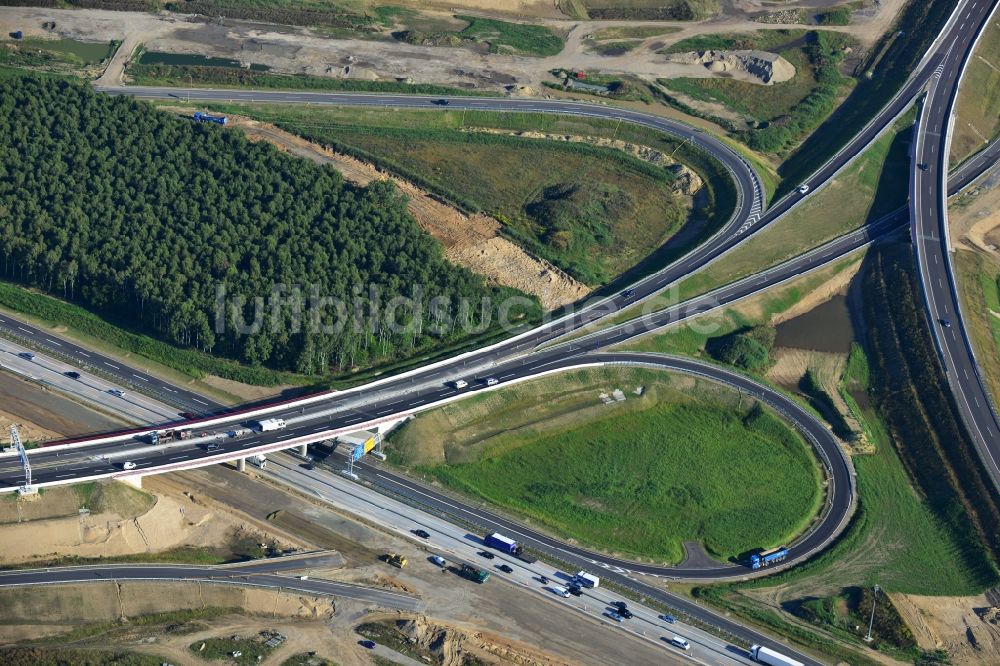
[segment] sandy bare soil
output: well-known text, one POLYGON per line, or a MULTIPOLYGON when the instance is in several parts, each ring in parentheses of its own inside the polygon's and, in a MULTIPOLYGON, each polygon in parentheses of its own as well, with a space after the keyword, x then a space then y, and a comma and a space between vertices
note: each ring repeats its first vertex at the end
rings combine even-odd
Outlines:
POLYGON ((985 178, 971 190, 960 196, 952 198, 949 202, 948 214, 952 243, 963 249, 983 252, 996 259, 1000 259, 1000 171, 994 169, 993 173, 985 178))
MULTIPOLYGON (((567 45, 560 54, 546 58, 488 54, 464 48, 422 47, 398 42, 328 38, 308 28, 272 29, 266 25, 227 20, 219 23, 173 14, 154 15, 145 13, 6 7, 0 9, 0 34, 22 29, 29 36, 50 37, 54 34, 41 28, 42 22, 55 21, 58 35, 89 40, 123 39, 123 46, 100 81, 110 86, 119 83, 125 62, 139 43, 152 50, 235 58, 243 62, 265 64, 279 71, 358 79, 410 79, 414 81, 490 89, 525 88, 539 92, 542 81, 551 81, 550 69, 586 69, 633 75, 644 78, 734 76, 763 84, 763 78, 741 67, 717 71, 701 62, 672 62, 656 50, 684 38, 699 34, 761 30, 763 26, 738 13, 698 23, 662 23, 657 25, 681 28, 678 33, 646 39, 639 47, 616 58, 589 53, 587 35, 603 27, 623 25, 648 25, 648 22, 599 22, 541 21, 567 33, 567 45)), ((902 0, 883 1, 872 16, 845 27, 830 27, 853 35, 865 45, 872 43, 884 30, 902 4, 902 0)), ((523 4, 516 1, 505 3, 512 8, 523 4)), ((495 1, 483 3, 495 7, 495 1)))
POLYGON ((892 594, 892 601, 912 630, 920 647, 927 650, 942 649, 948 652, 950 663, 957 665, 993 665, 997 663, 1000 652, 1000 599, 995 593, 989 598, 984 595, 969 597, 938 597, 892 594))
MULTIPOLYGON (((275 538, 284 548, 301 545, 286 535, 262 530, 260 524, 251 524, 231 514, 182 495, 159 494, 150 510, 138 514, 122 509, 93 514, 89 513, 4 525, 4 538, 0 540, 0 562, 10 564, 36 560, 49 560, 67 556, 90 557, 105 557, 154 552, 185 546, 224 547, 236 533, 257 534, 266 539, 275 538)), ((47 502, 47 496, 25 502, 47 502)))

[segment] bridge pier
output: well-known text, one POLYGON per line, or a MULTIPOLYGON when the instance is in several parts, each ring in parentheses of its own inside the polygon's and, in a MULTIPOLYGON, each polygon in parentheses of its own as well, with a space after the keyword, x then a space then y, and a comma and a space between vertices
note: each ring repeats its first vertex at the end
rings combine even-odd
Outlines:
POLYGON ((240 458, 236 460, 237 466, 237 471, 242 472, 246 472, 246 458, 240 458))
POLYGON ((304 458, 307 457, 308 444, 303 444, 298 447, 298 455, 304 458))

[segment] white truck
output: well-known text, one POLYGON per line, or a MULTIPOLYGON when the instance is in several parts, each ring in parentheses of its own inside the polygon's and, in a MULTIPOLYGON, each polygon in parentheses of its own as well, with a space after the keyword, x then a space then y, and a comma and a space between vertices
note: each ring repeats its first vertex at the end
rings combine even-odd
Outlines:
POLYGON ((258 467, 262 470, 266 468, 267 459, 265 454, 259 454, 249 457, 250 463, 258 467))
POLYGON ((749 656, 754 660, 760 663, 766 664, 769 666, 805 666, 802 662, 796 660, 763 646, 757 645, 752 645, 749 651, 749 656))
POLYGON ((258 420, 256 424, 260 432, 270 432, 284 429, 286 426, 284 419, 274 418, 258 420))
POLYGON ((573 579, 582 587, 594 589, 599 587, 600 579, 598 577, 580 570, 573 579))

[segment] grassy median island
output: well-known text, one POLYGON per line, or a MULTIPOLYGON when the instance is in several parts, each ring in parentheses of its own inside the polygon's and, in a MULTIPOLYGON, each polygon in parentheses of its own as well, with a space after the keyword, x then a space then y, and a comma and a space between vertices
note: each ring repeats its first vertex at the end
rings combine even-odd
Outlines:
POLYGON ((717 558, 733 558, 752 548, 781 544, 802 531, 817 511, 821 498, 819 469, 805 442, 775 415, 725 387, 684 376, 637 369, 601 369, 568 373, 479 396, 419 416, 393 438, 391 459, 455 490, 478 496, 553 531, 587 545, 628 555, 677 563, 683 559, 682 542, 697 539, 717 558), (613 390, 621 389, 625 400, 615 402, 613 390), (599 395, 603 393, 613 402, 604 405, 599 395))

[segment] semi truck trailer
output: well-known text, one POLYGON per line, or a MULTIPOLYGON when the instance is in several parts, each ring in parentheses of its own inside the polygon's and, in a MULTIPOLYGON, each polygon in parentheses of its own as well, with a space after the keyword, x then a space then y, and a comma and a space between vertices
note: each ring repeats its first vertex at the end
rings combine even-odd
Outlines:
POLYGON ((489 547, 504 553, 512 555, 524 562, 530 564, 537 562, 537 558, 525 552, 523 546, 519 545, 515 540, 498 533, 493 533, 484 537, 484 544, 489 547))
POLYGON ((757 662, 765 664, 769 666, 805 666, 802 662, 798 661, 766 647, 758 645, 752 645, 749 651, 750 657, 757 662))
POLYGON ((196 111, 193 116, 194 120, 200 122, 210 122, 224 125, 227 124, 227 117, 223 116, 213 116, 203 112, 196 111))
POLYGON ((600 581, 599 577, 590 574, 583 571, 579 571, 574 578, 579 585, 586 588, 598 588, 600 581))
POLYGON ((788 555, 788 548, 783 546, 765 551, 759 554, 755 554, 750 557, 751 568, 755 570, 771 565, 784 560, 788 555))

